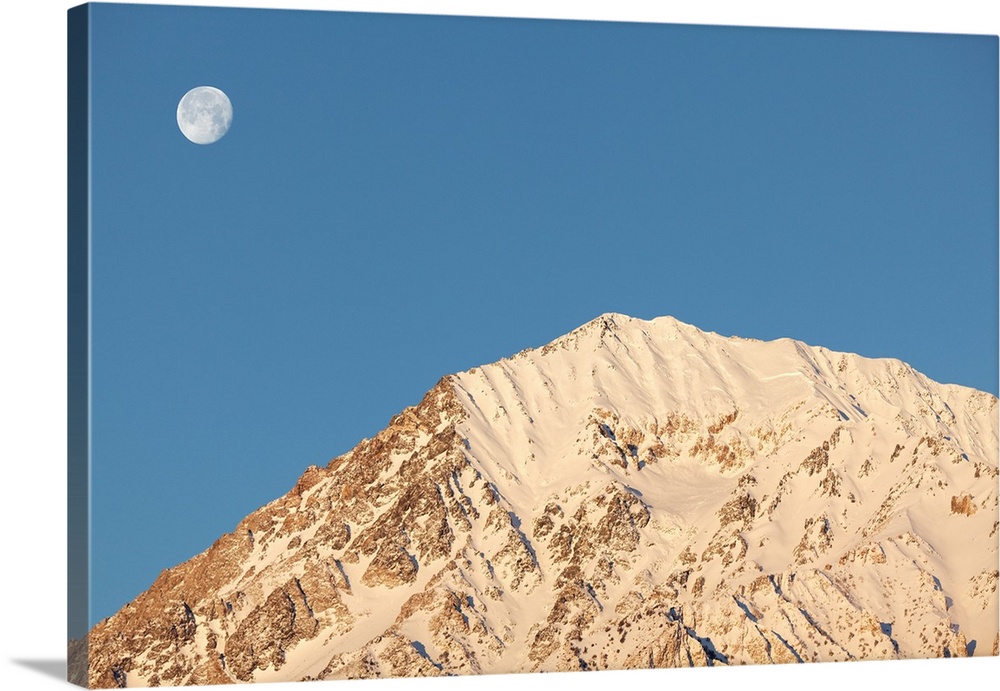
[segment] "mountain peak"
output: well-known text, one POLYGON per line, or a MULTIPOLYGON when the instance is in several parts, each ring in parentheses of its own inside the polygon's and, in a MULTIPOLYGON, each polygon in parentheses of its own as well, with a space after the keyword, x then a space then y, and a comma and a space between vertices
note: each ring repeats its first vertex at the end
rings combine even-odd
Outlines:
POLYGON ((697 330, 697 327, 684 323, 669 315, 660 316, 651 320, 647 320, 616 312, 605 312, 575 329, 573 331, 590 330, 601 328, 612 330, 616 330, 632 328, 642 328, 657 325, 661 326, 666 325, 681 326, 697 330))
MULTIPOLYGON (((665 316, 649 321, 616 312, 606 312, 563 335, 541 348, 544 352, 550 352, 555 348, 571 346, 578 350, 581 345, 588 345, 592 348, 600 347, 605 340, 620 340, 623 334, 640 334, 652 328, 659 330, 683 327, 697 331, 695 327, 686 325, 671 317, 665 316)), ((531 348, 518 354, 532 351, 531 348)))
POLYGON ((573 333, 580 332, 590 332, 597 330, 604 332, 604 333, 616 331, 629 325, 638 320, 630 316, 621 313, 611 312, 606 312, 592 319, 571 332, 567 336, 573 333))
POLYGON ((309 467, 291 491, 247 517, 207 551, 164 573, 151 589, 90 632, 90 680, 97 685, 154 685, 834 660, 964 656, 997 650, 997 399, 989 394, 933 382, 897 360, 869 359, 784 339, 767 342, 718 336, 666 316, 649 321, 607 312, 545 346, 444 378, 416 405, 393 417, 387 428, 321 468, 309 467))

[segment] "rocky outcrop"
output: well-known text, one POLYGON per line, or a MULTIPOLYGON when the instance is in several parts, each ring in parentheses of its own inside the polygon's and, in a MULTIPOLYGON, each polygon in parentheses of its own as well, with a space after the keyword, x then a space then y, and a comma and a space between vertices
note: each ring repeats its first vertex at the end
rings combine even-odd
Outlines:
POLYGON ((967 494, 964 494, 960 496, 953 496, 951 500, 951 512, 954 514, 960 514, 968 516, 974 515, 977 509, 975 504, 971 495, 967 494))

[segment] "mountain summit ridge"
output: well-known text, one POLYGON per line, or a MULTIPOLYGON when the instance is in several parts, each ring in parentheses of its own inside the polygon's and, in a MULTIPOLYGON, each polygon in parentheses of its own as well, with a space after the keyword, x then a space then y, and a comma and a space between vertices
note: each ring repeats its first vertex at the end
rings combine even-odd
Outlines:
POLYGON ((997 399, 988 393, 934 382, 899 360, 866 358, 786 339, 767 341, 718 336, 666 316, 648 321, 608 312, 547 344, 440 380, 417 405, 401 411, 383 431, 322 467, 309 467, 288 493, 253 513, 205 552, 162 574, 150 589, 90 631, 89 682, 99 687, 285 680, 977 655, 997 653, 997 399))

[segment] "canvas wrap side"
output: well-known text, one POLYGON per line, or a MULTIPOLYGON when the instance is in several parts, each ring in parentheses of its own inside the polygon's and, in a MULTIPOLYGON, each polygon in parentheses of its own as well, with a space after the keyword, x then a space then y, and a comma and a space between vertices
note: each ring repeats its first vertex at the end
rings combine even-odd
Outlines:
POLYGON ((90 345, 89 338, 89 244, 90 235, 89 212, 89 5, 82 5, 68 10, 67 80, 68 84, 67 225, 67 461, 68 467, 67 490, 68 551, 67 596, 68 610, 67 631, 69 642, 67 673, 68 681, 87 686, 87 636, 89 608, 89 479, 90 475, 89 440, 90 345))

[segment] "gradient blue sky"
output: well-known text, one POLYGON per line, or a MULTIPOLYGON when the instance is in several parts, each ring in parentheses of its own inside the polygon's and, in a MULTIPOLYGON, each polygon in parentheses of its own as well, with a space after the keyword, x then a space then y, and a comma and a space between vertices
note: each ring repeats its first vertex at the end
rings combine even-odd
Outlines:
POLYGON ((997 38, 985 37, 108 5, 92 7, 92 252, 93 318, 92 623, 111 614, 149 585, 159 572, 203 550, 251 511, 286 492, 308 464, 325 464, 420 398, 441 376, 537 346, 608 310, 649 318, 665 314, 719 333, 768 339, 786 336, 864 355, 900 357, 933 378, 997 392, 997 38), (234 103, 234 127, 210 147, 192 144, 176 129, 175 106, 186 90, 203 83, 223 89, 234 103))

